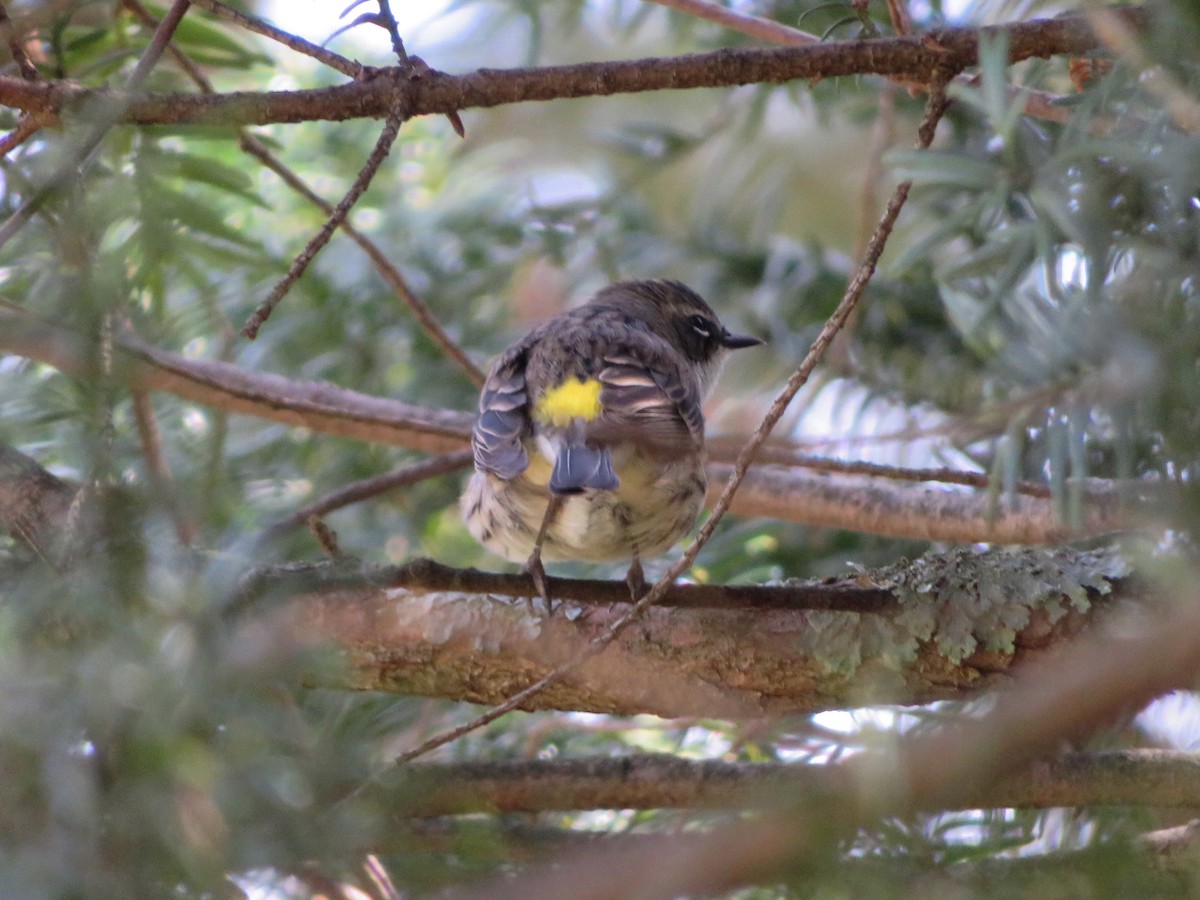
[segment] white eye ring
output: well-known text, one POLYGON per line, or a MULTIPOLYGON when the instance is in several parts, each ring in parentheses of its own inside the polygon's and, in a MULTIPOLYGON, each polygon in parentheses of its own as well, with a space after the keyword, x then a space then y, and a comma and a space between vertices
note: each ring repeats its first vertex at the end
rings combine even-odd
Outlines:
POLYGON ((692 328, 697 334, 706 339, 712 336, 711 324, 699 316, 692 318, 692 328))

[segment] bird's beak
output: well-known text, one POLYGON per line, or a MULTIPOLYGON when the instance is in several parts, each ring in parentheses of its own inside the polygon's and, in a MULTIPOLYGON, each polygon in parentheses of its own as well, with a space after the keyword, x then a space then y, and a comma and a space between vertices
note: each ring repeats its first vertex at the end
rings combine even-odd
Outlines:
POLYGON ((761 339, 747 335, 735 335, 725 330, 721 337, 721 344, 724 348, 731 349, 737 349, 746 348, 759 345, 766 343, 761 339))

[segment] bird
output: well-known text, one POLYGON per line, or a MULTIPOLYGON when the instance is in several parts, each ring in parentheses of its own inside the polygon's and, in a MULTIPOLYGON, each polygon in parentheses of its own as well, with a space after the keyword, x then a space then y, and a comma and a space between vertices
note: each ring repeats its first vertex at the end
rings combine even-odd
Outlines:
POLYGON ((729 351, 763 344, 758 337, 731 334, 704 299, 681 282, 670 280, 628 280, 606 286, 583 305, 560 314, 532 330, 495 359, 482 387, 472 433, 474 467, 459 505, 468 530, 486 549, 523 566, 550 610, 543 560, 630 561, 626 580, 635 603, 645 588, 641 559, 660 555, 693 527, 706 495, 704 416, 700 405, 716 380, 729 351))

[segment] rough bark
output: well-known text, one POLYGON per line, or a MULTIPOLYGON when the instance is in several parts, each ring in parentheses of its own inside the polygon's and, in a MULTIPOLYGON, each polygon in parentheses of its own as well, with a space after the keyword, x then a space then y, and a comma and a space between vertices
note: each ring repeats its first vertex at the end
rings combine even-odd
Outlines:
MULTIPOLYGON (((871 613, 786 609, 652 608, 640 626, 624 630, 608 648, 535 697, 527 708, 634 714, 736 718, 803 713, 877 703, 920 704, 936 700, 969 698, 1005 682, 1013 667, 1048 654, 1110 602, 1098 590, 1076 586, 1096 604, 1087 612, 1063 604, 1063 592, 994 607, 978 599, 992 587, 955 574, 965 555, 910 563, 911 574, 871 573, 846 580, 852 585, 893 591, 895 602, 871 613), (930 569, 945 565, 938 590, 920 598, 890 578, 928 579, 930 569), (1021 625, 1003 636, 1006 621, 1021 625)), ((282 629, 296 640, 337 646, 344 663, 336 675, 322 675, 325 685, 497 704, 584 650, 621 613, 621 606, 585 606, 564 600, 551 616, 525 602, 484 595, 380 585, 338 586, 296 595, 289 586, 276 596, 260 597, 246 613, 259 640, 282 629)), ((823 585, 833 594, 845 584, 823 585)))
MULTIPOLYGON (((368 70, 360 80, 326 89, 260 93, 127 95, 116 91, 88 89, 70 81, 28 82, 16 77, 0 77, 0 103, 27 112, 61 115, 71 112, 91 116, 97 108, 117 111, 117 121, 138 125, 185 124, 248 125, 385 116, 401 103, 409 116, 450 113, 514 103, 667 89, 674 90, 820 79, 848 75, 876 74, 927 83, 939 72, 957 72, 976 63, 981 39, 1008 38, 1010 61, 1066 54, 1078 56, 1100 48, 1086 17, 1073 16, 978 29, 970 28, 935 29, 918 35, 860 41, 832 42, 787 48, 727 50, 673 57, 508 70, 483 69, 459 76, 430 71, 414 78, 407 69, 368 70)), ((1134 9, 1123 13, 1130 24, 1140 26, 1148 19, 1145 10, 1134 9)))
MULTIPOLYGON (((619 758, 599 757, 547 760, 500 760, 447 763, 410 763, 401 774, 418 789, 396 814, 414 818, 435 817, 471 812, 524 813, 601 809, 723 809, 771 806, 781 792, 827 794, 849 789, 838 767, 777 763, 734 763, 717 760, 690 760, 668 755, 638 754, 619 758)), ((1200 754, 1157 750, 1126 750, 1089 753, 1073 752, 1031 762, 1027 767, 957 798, 957 808, 1038 808, 1109 805, 1200 809, 1200 754)))

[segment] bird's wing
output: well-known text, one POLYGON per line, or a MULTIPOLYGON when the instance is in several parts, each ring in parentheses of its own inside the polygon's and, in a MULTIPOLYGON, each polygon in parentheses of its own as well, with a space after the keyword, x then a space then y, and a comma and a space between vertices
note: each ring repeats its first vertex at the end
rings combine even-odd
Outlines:
POLYGON ((600 373, 602 414, 588 429, 590 438, 606 441, 635 441, 653 452, 673 453, 690 451, 703 447, 704 423, 698 386, 694 378, 687 374, 683 359, 663 342, 641 332, 625 336, 605 352, 600 373))
POLYGON ((528 399, 525 371, 529 350, 538 337, 534 331, 521 341, 507 349, 495 362, 482 387, 477 416, 472 433, 472 444, 476 468, 493 474, 503 479, 511 479, 525 471, 530 461, 522 441, 529 431, 528 399))

